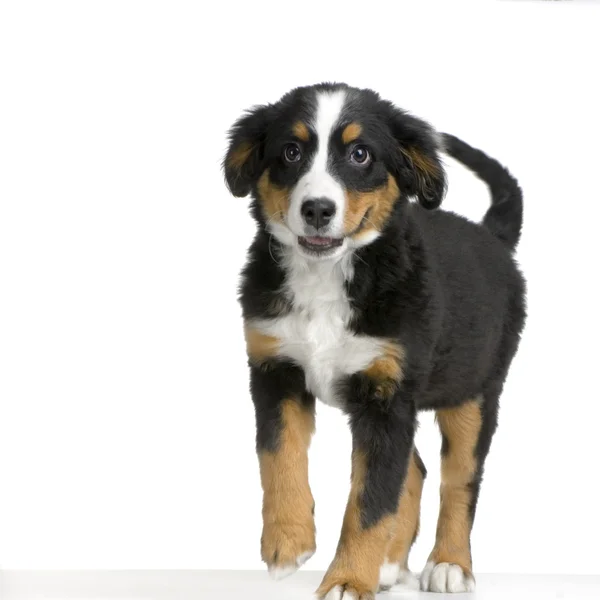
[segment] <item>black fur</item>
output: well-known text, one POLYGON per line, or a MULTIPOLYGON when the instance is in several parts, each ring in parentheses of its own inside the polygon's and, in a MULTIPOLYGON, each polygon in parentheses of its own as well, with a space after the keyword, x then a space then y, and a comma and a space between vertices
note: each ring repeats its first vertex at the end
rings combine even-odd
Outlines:
MULTIPOLYGON (((418 410, 454 407, 481 396, 483 423, 476 449, 479 468, 472 485, 471 511, 474 516, 484 463, 496 425, 499 397, 525 321, 525 283, 511 254, 519 238, 522 221, 522 195, 516 180, 499 163, 450 134, 443 137, 446 150, 489 184, 493 200, 481 226, 452 213, 436 210, 445 192, 446 180, 438 155, 438 139, 429 125, 380 99, 375 92, 340 86, 349 93, 344 113, 345 122, 359 121, 365 125, 364 137, 376 160, 360 174, 346 165, 343 147, 333 148, 330 167, 348 189, 366 191, 380 186, 390 172, 396 180, 401 194, 379 238, 355 251, 354 274, 346 289, 355 316, 349 326, 355 333, 398 341, 406 353, 401 387, 387 400, 376 399, 375 384, 360 372, 339 381, 344 410, 349 416, 354 448, 366 454, 368 466, 363 499, 362 523, 366 528, 396 509, 412 446, 418 410), (424 171, 410 155, 416 153, 440 172, 424 171), (420 204, 409 202, 409 197, 418 197, 420 204)), ((238 121, 232 130, 230 155, 243 140, 254 148, 248 162, 241 170, 230 169, 225 159, 225 175, 231 191, 238 196, 253 191, 253 212, 259 227, 243 272, 240 299, 245 319, 268 318, 290 311, 290 301, 281 290, 287 273, 280 263, 281 244, 269 234, 257 197, 256 182, 267 167, 275 184, 289 187, 298 180, 309 161, 290 167, 281 161, 281 147, 291 138, 291 124, 314 109, 316 91, 337 87, 329 84, 291 91, 278 104, 261 107, 238 121)), ((277 441, 279 401, 296 391, 309 405, 314 399, 306 392, 301 368, 284 362, 268 370, 252 368, 252 394, 256 406, 260 448, 274 448, 277 441)), ((314 149, 308 142, 302 149, 308 159, 314 149)))
POLYGON ((261 173, 269 167, 271 181, 280 186, 291 186, 298 181, 310 164, 310 158, 316 149, 313 141, 302 142, 303 160, 296 164, 286 164, 282 158, 282 148, 287 143, 297 141, 292 132, 294 122, 307 118, 315 108, 317 92, 344 88, 348 96, 344 117, 347 124, 360 116, 364 125, 363 140, 370 148, 376 159, 368 168, 359 172, 348 167, 345 148, 337 147, 337 154, 331 155, 329 167, 330 171, 345 181, 347 189, 364 192, 378 187, 386 180, 388 172, 393 174, 403 195, 418 197, 424 207, 434 208, 440 205, 446 189, 446 177, 437 153, 433 129, 426 123, 384 101, 372 90, 358 90, 344 85, 322 84, 308 88, 298 88, 285 95, 277 104, 255 107, 235 123, 229 134, 230 146, 223 163, 226 181, 232 193, 237 196, 244 196, 253 191, 253 215, 261 225, 265 226, 264 218, 256 202, 256 184, 261 173), (437 167, 438 175, 432 178, 414 166, 410 158, 411 151, 417 151, 437 167), (249 159, 240 170, 231 168, 231 156, 243 143, 252 149, 249 159), (367 121, 363 115, 371 115, 367 121))
POLYGON ((367 472, 361 504, 362 508, 361 518, 363 527, 366 528, 378 522, 383 515, 396 512, 402 486, 406 473, 416 426, 416 407, 404 390, 398 390, 392 399, 375 399, 374 382, 362 374, 355 374, 348 379, 341 391, 345 401, 345 410, 349 417, 354 450, 365 456, 367 465, 367 472))
POLYGON ((522 192, 515 178, 497 161, 491 158, 481 151, 473 148, 453 135, 444 134, 444 145, 447 152, 477 174, 489 187, 492 198, 492 204, 484 216, 483 223, 494 235, 505 242, 513 250, 520 239, 523 215, 522 192))
POLYGON ((257 429, 256 442, 257 451, 265 450, 274 453, 278 448, 282 426, 281 403, 287 399, 298 399, 305 410, 314 411, 315 398, 305 390, 304 375, 300 368, 288 362, 278 361, 277 363, 258 367, 250 364, 250 387, 252 396, 254 400, 257 429))
POLYGON ((416 464, 424 480, 427 476, 427 470, 418 451, 415 446, 413 450, 416 464))
POLYGON ((226 179, 231 192, 238 197, 246 196, 251 190, 253 185, 260 174, 264 151, 263 151, 266 134, 273 121, 274 111, 271 106, 261 106, 253 109, 237 121, 229 133, 230 149, 223 163, 226 179), (231 154, 240 147, 243 143, 248 144, 250 151, 249 158, 239 170, 231 168, 230 163, 231 154))

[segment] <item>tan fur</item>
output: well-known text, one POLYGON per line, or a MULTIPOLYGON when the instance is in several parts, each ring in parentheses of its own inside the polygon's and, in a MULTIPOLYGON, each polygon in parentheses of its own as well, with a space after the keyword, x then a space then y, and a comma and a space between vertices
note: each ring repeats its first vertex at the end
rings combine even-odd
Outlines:
POLYGON ((310 137, 309 131, 305 123, 298 121, 293 126, 292 130, 294 135, 299 139, 304 142, 308 142, 310 137))
POLYGON ((246 342, 247 354, 250 360, 255 364, 259 364, 263 362, 267 359, 277 355, 280 343, 279 339, 273 336, 266 335, 246 323, 244 329, 246 342))
POLYGON ((347 145, 352 142, 359 138, 362 132, 362 128, 360 124, 355 122, 353 122, 346 126, 342 133, 342 140, 345 145, 347 145))
POLYGON ((392 209, 400 194, 396 181, 392 175, 388 173, 388 178, 386 184, 374 190, 367 192, 346 191, 346 212, 344 216, 344 230, 346 234, 350 234, 357 229, 368 211, 368 221, 357 234, 357 237, 373 230, 380 231, 391 213, 392 209))
POLYGON ((401 148, 401 151, 407 159, 411 162, 415 169, 421 190, 426 191, 430 186, 431 180, 439 177, 440 173, 438 165, 432 160, 414 148, 401 148))
POLYGON ((360 498, 363 491, 366 473, 366 457, 360 451, 353 451, 351 489, 344 519, 340 541, 334 559, 317 591, 317 595, 322 599, 334 586, 344 586, 347 593, 354 593, 359 600, 372 600, 378 584, 380 564, 382 564, 387 546, 394 532, 395 520, 393 515, 385 517, 367 529, 362 529, 361 520, 360 498))
POLYGON ((276 452, 263 451, 259 455, 261 480, 263 491, 263 532, 261 540, 261 557, 270 566, 283 566, 295 564, 297 557, 306 552, 315 552, 315 530, 313 514, 314 503, 308 480, 308 450, 314 429, 314 413, 305 409, 295 400, 289 399, 282 404, 282 428, 279 446, 276 452))
POLYGON ((247 142, 243 142, 233 151, 232 151, 228 159, 228 166, 233 169, 239 171, 248 159, 253 150, 253 146, 247 142))
POLYGON ((413 542, 418 534, 420 522, 420 505, 424 479, 415 459, 414 452, 410 458, 407 474, 396 515, 396 530, 387 552, 387 562, 399 564, 403 568, 408 569, 408 555, 413 542))
POLYGON ((440 428, 448 443, 448 452, 442 459, 442 481, 440 491, 440 507, 435 546, 428 561, 454 563, 462 567, 467 575, 472 575, 472 566, 469 540, 472 523, 469 513, 471 494, 469 487, 477 468, 475 450, 482 423, 479 400, 473 400, 455 408, 438 410, 435 415, 440 428))
POLYGON ((281 222, 289 207, 289 193, 287 189, 279 187, 272 183, 269 176, 269 168, 261 175, 257 186, 259 198, 264 214, 267 219, 281 222))
POLYGON ((364 374, 378 382, 376 396, 383 398, 393 395, 403 375, 404 350, 400 345, 393 343, 388 343, 382 356, 376 359, 365 369, 364 374))

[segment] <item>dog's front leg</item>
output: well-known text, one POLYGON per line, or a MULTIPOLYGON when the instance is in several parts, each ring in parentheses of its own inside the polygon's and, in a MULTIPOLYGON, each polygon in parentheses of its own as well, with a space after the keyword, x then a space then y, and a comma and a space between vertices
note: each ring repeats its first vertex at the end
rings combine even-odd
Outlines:
POLYGON ((380 571, 394 530, 400 492, 406 476, 415 430, 415 407, 409 395, 402 391, 397 380, 390 377, 389 365, 376 365, 366 371, 352 376, 344 387, 344 405, 349 415, 353 442, 351 489, 336 555, 317 592, 318 597, 328 600, 371 600, 377 591, 380 571))
POLYGON ((261 554, 272 576, 279 579, 296 571, 315 551, 314 503, 308 480, 308 450, 314 427, 314 397, 305 391, 304 374, 300 368, 290 364, 277 362, 258 366, 251 366, 251 390, 256 413, 257 433, 257 448, 263 492, 263 531, 261 539, 261 554))

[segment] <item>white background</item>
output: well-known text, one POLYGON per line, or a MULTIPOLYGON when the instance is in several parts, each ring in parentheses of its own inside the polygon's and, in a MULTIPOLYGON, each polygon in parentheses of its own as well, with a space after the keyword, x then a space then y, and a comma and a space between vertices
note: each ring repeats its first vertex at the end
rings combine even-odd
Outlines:
MULTIPOLYGON (((598 278, 600 198, 598 182, 600 6, 573 2, 482 2, 461 9, 460 3, 302 3, 229 2, 188 4, 171 2, 4 2, 0 11, 0 564, 6 568, 262 568, 259 557, 261 495, 254 446, 254 426, 236 285, 254 229, 245 201, 229 196, 220 171, 226 130, 247 106, 276 100, 292 87, 331 79, 367 87, 503 160, 520 180, 525 194, 525 229, 517 256, 529 281, 529 322, 503 396, 500 426, 489 458, 473 538, 476 572, 598 573, 598 341, 600 336, 598 278)), ((311 451, 311 480, 317 503, 318 550, 309 568, 325 568, 334 554, 349 485, 349 436, 342 414, 319 405, 317 434, 311 451)), ((420 570, 433 544, 437 511, 439 437, 430 415, 424 415, 417 442, 429 470, 422 508, 422 533, 413 552, 412 567, 420 570)), ((449 160, 450 188, 445 207, 479 220, 489 203, 484 186, 449 160)))

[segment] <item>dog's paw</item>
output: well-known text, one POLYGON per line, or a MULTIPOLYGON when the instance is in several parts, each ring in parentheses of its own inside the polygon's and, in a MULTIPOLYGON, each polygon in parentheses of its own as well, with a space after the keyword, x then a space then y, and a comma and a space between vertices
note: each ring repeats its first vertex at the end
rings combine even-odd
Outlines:
POLYGON ((388 591, 392 586, 399 585, 409 589, 415 590, 419 590, 419 580, 409 569, 402 567, 401 568, 399 563, 389 563, 386 560, 380 569, 379 582, 379 592, 388 591))
POLYGON ((281 580, 293 574, 306 562, 311 558, 315 551, 309 551, 299 555, 290 561, 283 563, 273 563, 268 565, 268 571, 271 577, 275 580, 281 580))
POLYGON ((314 522, 303 524, 270 524, 264 526, 261 541, 261 553, 263 561, 267 564, 269 573, 274 580, 282 579, 294 573, 314 554, 316 547, 314 522))
POLYGON ((420 578, 420 586, 422 591, 449 593, 474 592, 475 588, 475 581, 472 575, 466 572, 458 564, 428 562, 423 571, 420 578))
POLYGON ((323 595, 321 591, 316 597, 320 600, 375 600, 375 595, 373 592, 359 589, 350 584, 343 585, 336 585, 323 595))
POLYGON ((389 589, 394 585, 395 585, 400 571, 400 567, 399 563, 391 563, 386 560, 380 568, 379 581, 379 591, 385 591, 389 589))
POLYGON ((404 568, 400 568, 396 581, 396 584, 412 590, 419 590, 419 578, 408 569, 404 568))

